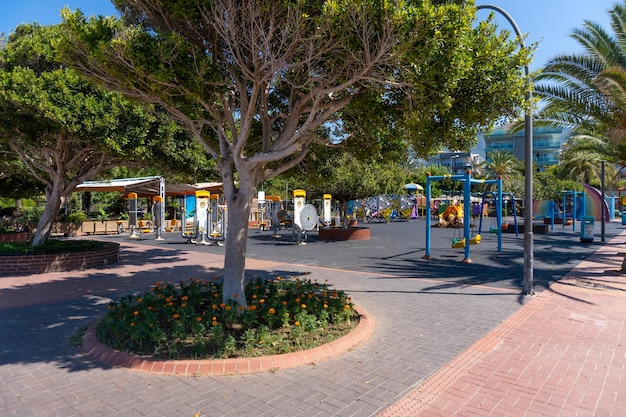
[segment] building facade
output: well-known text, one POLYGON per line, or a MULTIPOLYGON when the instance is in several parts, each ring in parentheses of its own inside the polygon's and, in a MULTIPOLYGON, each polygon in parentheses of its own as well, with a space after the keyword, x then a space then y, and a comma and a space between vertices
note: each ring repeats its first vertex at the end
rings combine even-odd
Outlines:
POLYGON ((464 174, 469 170, 473 171, 473 175, 476 175, 476 169, 480 166, 481 158, 478 153, 466 152, 458 152, 447 151, 443 152, 440 152, 427 160, 427 165, 440 165, 448 168, 449 171, 454 175, 460 175, 464 174))
MULTIPOLYGON (((550 165, 558 165, 560 156, 563 146, 567 142, 568 132, 562 128, 544 127, 537 127, 533 129, 533 161, 538 171, 545 171, 550 165)), ((485 154, 495 151, 504 152, 509 152, 521 161, 525 161, 525 132, 523 129, 513 134, 509 132, 509 127, 503 127, 494 129, 489 135, 485 135, 485 154)))

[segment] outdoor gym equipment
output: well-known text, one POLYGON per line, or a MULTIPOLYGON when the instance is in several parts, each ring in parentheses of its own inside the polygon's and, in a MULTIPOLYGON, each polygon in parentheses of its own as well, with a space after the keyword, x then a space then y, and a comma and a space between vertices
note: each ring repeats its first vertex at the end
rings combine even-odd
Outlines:
MULTIPOLYGON (((471 219, 471 184, 497 184, 497 201, 496 214, 498 218, 498 224, 501 224, 502 218, 502 180, 499 178, 495 180, 472 180, 470 171, 463 175, 454 175, 432 176, 427 172, 426 185, 426 210, 425 223, 426 247, 424 259, 432 259, 431 254, 431 181, 445 180, 458 181, 463 182, 463 199, 464 203, 463 214, 463 221, 464 239, 463 246, 465 250, 465 256, 463 262, 467 263, 471 263, 470 252, 470 245, 464 243, 472 240, 470 227, 471 219)), ((501 230, 498 230, 498 252, 502 250, 502 235, 501 230)), ((479 243, 481 239, 477 236, 473 238, 475 243, 479 243)))
POLYGON ((157 240, 163 240, 162 236, 162 226, 163 228, 162 221, 164 208, 163 205, 163 198, 160 196, 154 196, 152 199, 153 202, 152 211, 153 227, 156 239, 157 240))
POLYGON ((273 237, 279 237, 278 232, 286 214, 286 210, 283 210, 281 198, 278 196, 266 196, 263 201, 259 199, 259 212, 260 216, 259 225, 259 232, 262 232, 267 229, 265 219, 269 219, 270 223, 270 229, 274 232, 273 237))
POLYGON ((217 194, 209 194, 209 207, 207 224, 208 238, 213 245, 221 246, 223 241, 225 240, 226 232, 226 205, 220 203, 220 196, 217 194))
POLYGON ((198 231, 196 217, 196 203, 195 194, 193 195, 186 195, 183 201, 183 206, 180 212, 180 228, 181 236, 186 239, 188 243, 194 242, 198 235, 198 231), (193 210, 192 208, 191 211, 189 206, 193 206, 193 210))
POLYGON ((137 200, 138 196, 137 193, 132 192, 128 194, 128 200, 129 208, 128 212, 129 218, 129 237, 133 238, 137 238, 136 230, 138 226, 138 215, 137 200))
POLYGON ((209 204, 210 192, 202 190, 195 192, 196 200, 196 213, 195 211, 196 227, 197 233, 201 241, 193 241, 190 243, 209 244, 206 240, 207 235, 209 232, 209 212, 210 208, 209 204))
POLYGON ((307 237, 307 232, 316 228, 318 224, 319 220, 316 207, 310 204, 306 204, 306 191, 304 190, 298 189, 293 191, 294 205, 294 210, 292 232, 293 237, 297 244, 304 245, 307 237))
MULTIPOLYGON (((518 228, 515 201, 513 194, 509 193, 502 193, 502 197, 506 196, 510 197, 511 202, 514 221, 515 233, 518 237, 518 228)), ((501 223, 502 216, 496 216, 496 227, 490 229, 490 233, 498 233, 498 231, 504 230, 509 226, 505 223, 501 223)), ((481 206, 481 213, 486 202, 485 201, 486 197, 490 196, 494 199, 496 207, 498 206, 498 202, 496 193, 492 192, 484 192, 482 196, 481 206)), ((482 230, 483 216, 481 215, 480 217, 478 233, 480 234, 482 230)), ((502 204, 499 205, 502 207, 502 204)))
POLYGON ((331 214, 332 198, 331 194, 323 194, 323 218, 322 222, 324 226, 328 227, 332 224, 331 214))

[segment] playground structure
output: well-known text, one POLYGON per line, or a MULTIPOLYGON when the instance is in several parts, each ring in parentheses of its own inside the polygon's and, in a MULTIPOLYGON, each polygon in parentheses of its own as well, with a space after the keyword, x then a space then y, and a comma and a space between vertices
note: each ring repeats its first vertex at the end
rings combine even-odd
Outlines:
MULTIPOLYGON (((519 232, 518 228, 516 208, 514 195, 510 193, 502 193, 502 198, 509 197, 511 204, 512 212, 514 221, 514 225, 515 235, 519 237, 519 232)), ((499 206, 506 210, 506 206, 502 204, 498 204, 497 200, 498 196, 493 192, 484 192, 482 196, 481 204, 481 208, 485 208, 485 201, 487 197, 492 197, 494 200, 494 206, 499 206)), ((497 233, 505 230, 509 227, 508 223, 499 223, 497 222, 495 227, 491 226, 489 232, 492 233, 497 233)), ((479 223, 478 234, 482 232, 483 217, 481 214, 479 223)), ((507 200, 503 200, 502 203, 503 203, 507 200)), ((497 219, 497 215, 495 218, 497 219)))
POLYGON ((383 222, 388 223, 392 220, 403 220, 410 221, 410 219, 417 216, 416 197, 409 195, 379 195, 362 199, 351 200, 348 204, 347 214, 358 221, 375 222, 383 222))
POLYGON ((440 205, 439 207, 443 209, 438 215, 439 223, 437 224, 441 227, 446 228, 451 227, 455 228, 459 228, 463 226, 463 210, 462 206, 454 203, 449 205, 440 205))
POLYGON ((425 229, 426 247, 424 259, 432 259, 431 252, 431 181, 460 181, 463 185, 463 238, 458 240, 454 239, 452 245, 454 248, 464 248, 465 252, 463 262, 467 263, 471 263, 470 252, 471 243, 476 244, 480 243, 481 238, 479 233, 475 236, 471 236, 471 215, 472 211, 471 192, 471 184, 497 184, 496 211, 496 215, 498 227, 498 252, 502 251, 502 232, 501 228, 502 220, 502 182, 501 178, 494 180, 473 180, 470 171, 463 175, 454 175, 432 176, 427 172, 426 191, 426 202, 425 229))

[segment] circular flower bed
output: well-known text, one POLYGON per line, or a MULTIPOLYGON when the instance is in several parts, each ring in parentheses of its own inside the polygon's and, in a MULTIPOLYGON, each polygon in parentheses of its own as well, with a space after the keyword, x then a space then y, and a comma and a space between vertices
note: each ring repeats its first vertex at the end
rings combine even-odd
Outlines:
POLYGON ((157 283, 144 294, 122 296, 119 301, 110 303, 107 315, 98 323, 97 330, 98 339, 109 347, 122 351, 159 358, 180 359, 207 359, 249 357, 286 353, 307 349, 330 342, 350 332, 358 323, 358 317, 348 296, 342 291, 330 289, 328 283, 319 283, 308 279, 275 277, 274 279, 253 279, 246 285, 245 293, 226 303, 222 302, 222 284, 219 277, 209 281, 192 279, 178 283, 157 283), (238 297, 245 297, 247 309, 240 305, 238 297))

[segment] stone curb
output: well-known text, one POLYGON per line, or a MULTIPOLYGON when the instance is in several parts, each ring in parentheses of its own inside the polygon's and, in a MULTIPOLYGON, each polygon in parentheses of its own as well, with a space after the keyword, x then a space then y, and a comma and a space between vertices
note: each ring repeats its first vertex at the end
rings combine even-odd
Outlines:
POLYGON ((207 360, 162 360, 115 350, 100 342, 96 335, 96 323, 91 324, 83 337, 80 349, 81 353, 98 362, 117 368, 126 368, 132 370, 164 375, 208 376, 235 375, 274 371, 302 366, 308 364, 312 364, 345 353, 372 336, 375 330, 375 322, 364 310, 354 307, 359 314, 359 323, 356 328, 346 335, 329 343, 307 350, 283 354, 246 358, 238 358, 207 360))

